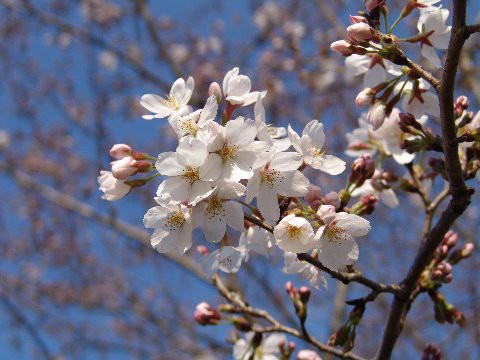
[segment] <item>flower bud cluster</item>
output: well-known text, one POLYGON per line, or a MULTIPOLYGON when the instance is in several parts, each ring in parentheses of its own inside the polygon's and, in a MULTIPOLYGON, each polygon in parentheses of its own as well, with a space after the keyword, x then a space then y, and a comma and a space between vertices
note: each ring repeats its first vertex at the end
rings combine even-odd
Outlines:
POLYGON ((328 341, 328 345, 338 347, 342 347, 344 352, 350 351, 354 346, 356 334, 356 329, 362 317, 365 310, 365 304, 359 304, 354 307, 350 313, 349 317, 346 323, 339 329, 335 333, 331 335, 328 341))
POLYGON ((311 292, 309 288, 305 286, 301 286, 298 290, 290 281, 285 284, 285 289, 292 301, 297 315, 301 321, 305 321, 307 314, 307 305, 310 298, 311 292))

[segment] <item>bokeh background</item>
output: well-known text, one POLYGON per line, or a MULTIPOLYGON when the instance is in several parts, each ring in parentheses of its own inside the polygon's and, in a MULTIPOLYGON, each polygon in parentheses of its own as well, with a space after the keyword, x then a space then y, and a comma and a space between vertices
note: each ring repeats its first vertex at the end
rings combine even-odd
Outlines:
MULTIPOLYGON (((159 180, 112 204, 101 199, 96 179, 100 169, 109 169, 108 149, 115 143, 124 143, 153 155, 176 148, 177 140, 166 120, 144 121, 139 97, 146 93, 167 94, 175 78, 193 76, 196 83, 192 106, 203 107, 211 81, 221 81, 226 72, 235 66, 251 77, 255 90, 269 90, 265 102, 268 122, 284 126, 290 123, 298 132, 313 118, 324 121, 329 151, 352 163, 345 153, 345 133, 356 127, 360 110, 354 106, 354 97, 361 88, 361 79, 347 76, 343 58, 329 51, 330 42, 344 37, 349 15, 361 9, 363 1, 160 0, 0 0, 0 327, 0 359, 133 359, 230 359, 232 346, 226 340, 231 329, 227 324, 203 329, 194 322, 192 314, 196 304, 205 300, 214 305, 224 302, 213 287, 180 259, 157 254, 149 244, 149 235, 142 226, 143 213, 155 204, 153 198, 159 180)), ((414 305, 393 357, 397 359, 417 359, 428 341, 439 345, 447 359, 480 359, 479 255, 454 268, 454 282, 444 288, 445 296, 467 316, 466 327, 437 324, 433 318, 433 304, 423 294, 414 305)), ((359 241, 360 253, 359 269, 370 277, 385 282, 399 282, 404 276, 419 245, 423 217, 417 197, 400 193, 401 206, 393 211, 380 204, 370 218, 374 230, 359 241)), ((253 256, 237 275, 228 278, 230 285, 241 289, 254 306, 267 308, 285 323, 296 326, 293 308, 283 288, 287 280, 303 285, 302 278, 282 274, 283 258, 278 250, 270 260, 253 256)), ((345 319, 349 309, 344 300, 366 295, 366 289, 354 284, 347 288, 328 278, 328 289, 313 290, 307 325, 313 334, 324 341, 345 319)), ((367 357, 375 355, 391 298, 382 294, 376 302, 369 305, 358 331, 356 351, 367 357)), ((470 38, 461 62, 457 94, 469 95, 472 110, 478 110, 480 96, 479 35, 470 38)), ((474 242, 478 248, 479 212, 477 194, 471 207, 455 228, 463 242, 474 242)), ((308 176, 326 192, 343 188, 347 175, 332 177, 311 172, 308 176)), ((411 15, 399 29, 400 34, 413 34, 417 17, 411 15)), ((470 1, 469 22, 478 21, 478 2, 470 1)), ((387 160, 385 167, 401 177, 407 170, 387 160)), ((404 1, 388 1, 394 16, 404 1)), ((197 261, 199 256, 193 247, 187 257, 197 261)), ((244 109, 244 114, 251 117, 254 109, 244 109)), ((432 193, 442 188, 440 183, 433 186, 432 193)), ((451 1, 443 1, 443 6, 450 9, 451 1)), ((196 243, 205 241, 198 232, 196 243)), ((412 44, 411 53, 415 59, 416 47, 412 44)))

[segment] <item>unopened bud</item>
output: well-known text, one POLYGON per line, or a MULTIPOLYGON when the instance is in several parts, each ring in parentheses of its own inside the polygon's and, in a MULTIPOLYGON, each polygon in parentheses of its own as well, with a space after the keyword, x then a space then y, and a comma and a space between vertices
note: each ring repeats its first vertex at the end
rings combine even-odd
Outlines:
POLYGON ((348 57, 354 53, 354 51, 351 44, 348 42, 344 40, 340 40, 332 43, 330 47, 333 51, 337 52, 344 56, 348 57))
POLYGON ((331 191, 325 195, 325 204, 327 205, 331 205, 335 207, 337 209, 339 208, 341 204, 341 200, 339 194, 333 191, 331 191))
POLYGON ((446 178, 447 175, 446 174, 445 162, 443 159, 437 158, 432 158, 429 160, 429 164, 432 169, 437 173, 441 175, 442 177, 446 178))
POLYGON ((303 286, 298 290, 299 294, 299 298, 301 302, 305 304, 308 303, 311 293, 310 289, 308 288, 309 287, 303 286))
POLYGON ((138 162, 137 160, 133 166, 137 169, 138 172, 150 172, 154 167, 150 161, 146 160, 139 160, 138 162))
POLYGON ((378 201, 377 197, 371 194, 368 194, 363 196, 361 200, 362 208, 361 212, 357 215, 367 215, 373 213, 375 209, 376 204, 378 201))
POLYGON ((406 139, 402 140, 400 144, 400 148, 406 150, 408 153, 412 154, 420 151, 424 149, 425 145, 422 139, 414 138, 412 139, 406 139))
POLYGON ((251 330, 252 329, 252 325, 246 318, 242 317, 235 317, 233 318, 232 319, 232 323, 236 329, 243 332, 247 332, 251 330))
POLYGON ((112 169, 112 173, 114 177, 120 180, 126 180, 130 176, 134 175, 138 170, 135 166, 136 162, 132 157, 128 156, 118 160, 114 161, 110 163, 112 169))
POLYGON ((412 114, 408 113, 400 113, 399 116, 399 121, 398 125, 403 132, 407 133, 411 133, 410 127, 420 131, 423 130, 423 126, 418 122, 412 114))
POLYGON ((209 325, 216 325, 221 319, 221 315, 219 311, 212 308, 207 302, 203 302, 198 304, 194 313, 194 317, 197 322, 202 326, 209 325))
POLYGON ((379 6, 383 5, 385 2, 385 0, 365 0, 365 7, 367 11, 368 12, 372 12, 373 10, 379 6))
POLYGON ((319 186, 313 185, 309 185, 307 193, 304 198, 307 203, 315 210, 322 204, 321 201, 322 197, 321 194, 321 190, 319 186))
POLYGON ((285 289, 288 295, 289 293, 290 297, 291 295, 295 290, 295 288, 292 282, 288 281, 285 284, 285 289))
POLYGON ((427 344, 423 350, 422 356, 422 360, 441 360, 441 352, 437 345, 431 344, 427 344))
POLYGON ((380 101, 376 101, 370 108, 367 114, 367 119, 368 123, 372 125, 374 131, 380 128, 383 124, 386 118, 386 104, 380 101))
POLYGON ((465 110, 467 110, 469 106, 469 99, 465 96, 462 95, 457 98, 454 103, 454 110, 455 116, 456 118, 460 118, 465 110))
POLYGON ((473 252, 475 247, 473 243, 466 243, 462 248, 455 251, 451 254, 448 260, 450 264, 454 265, 463 260, 471 256, 473 252))
POLYGON ((349 18, 350 22, 352 25, 358 23, 364 23, 368 24, 368 22, 366 18, 362 16, 354 15, 350 15, 349 18))
POLYGON ((444 236, 442 240, 442 243, 446 245, 450 248, 453 248, 458 242, 458 234, 455 232, 451 230, 449 230, 444 236))
POLYGON ((373 158, 368 154, 364 154, 359 157, 352 162, 351 173, 349 178, 349 182, 356 185, 358 187, 362 186, 366 180, 371 178, 374 174, 375 170, 375 162, 373 158))
POLYGON ((361 22, 353 24, 347 27, 347 32, 349 39, 350 40, 354 42, 360 43, 368 41, 372 39, 374 34, 374 29, 370 27, 367 23, 361 22))
POLYGON ((133 151, 131 147, 129 145, 123 144, 116 144, 114 145, 113 145, 109 152, 110 156, 114 158, 119 160, 131 155, 133 151))
POLYGON ((209 87, 208 91, 208 95, 209 97, 213 95, 214 95, 217 101, 217 103, 221 103, 222 99, 222 91, 220 85, 216 82, 212 82, 209 87))
POLYGON ((203 245, 198 245, 196 248, 197 251, 200 255, 205 256, 203 255, 208 255, 209 251, 207 247, 203 245))
POLYGON ((371 104, 373 100, 376 93, 372 88, 364 88, 357 96, 355 100, 356 107, 357 106, 366 106, 371 104))

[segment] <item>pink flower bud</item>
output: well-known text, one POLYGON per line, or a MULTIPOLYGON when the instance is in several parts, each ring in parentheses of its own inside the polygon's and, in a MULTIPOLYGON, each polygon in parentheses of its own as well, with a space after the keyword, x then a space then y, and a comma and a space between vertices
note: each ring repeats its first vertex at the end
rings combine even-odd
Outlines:
POLYGON ((209 253, 209 251, 207 247, 203 245, 198 245, 196 248, 197 251, 200 255, 205 256, 203 255, 208 255, 209 253))
POLYGON ((136 161, 132 157, 128 156, 118 160, 114 161, 110 163, 112 169, 112 173, 114 177, 120 180, 126 180, 129 176, 133 175, 137 172, 137 168, 135 167, 136 161))
POLYGON ((363 209, 361 213, 363 216, 363 214, 367 215, 372 213, 375 209, 376 204, 378 201, 377 197, 371 194, 366 194, 368 195, 364 195, 361 199, 361 202, 363 209))
POLYGON ((365 154, 359 157, 352 162, 351 173, 349 178, 349 182, 356 185, 358 187, 362 186, 366 180, 371 178, 374 174, 375 170, 375 162, 371 155, 365 154))
POLYGON ((359 22, 361 23, 356 23, 347 27, 347 32, 349 39, 354 41, 352 42, 356 42, 360 43, 371 40, 373 36, 374 32, 374 30, 367 24, 363 22, 359 22))
POLYGON ((423 126, 418 122, 412 114, 408 113, 399 113, 399 122, 398 124, 401 130, 406 133, 411 133, 410 127, 411 127, 418 130, 422 130, 423 126))
POLYGON ((310 204, 313 203, 313 202, 321 199, 321 190, 319 186, 314 185, 310 185, 308 189, 307 193, 304 198, 306 202, 310 204))
POLYGON ((375 91, 371 88, 365 88, 358 94, 355 100, 355 104, 360 107, 361 106, 366 106, 371 104, 373 100, 375 95, 375 91))
POLYGON ((385 2, 385 0, 366 0, 365 3, 365 7, 367 11, 367 12, 371 12, 373 10, 377 7, 384 4, 385 2))
POLYGON ((341 201, 339 194, 333 191, 331 191, 325 195, 325 204, 327 205, 331 205, 335 207, 337 209, 340 207, 341 201))
POLYGON ((297 359, 295 360, 322 360, 322 358, 315 352, 311 350, 300 350, 297 355, 297 359))
POLYGON ((222 91, 220 85, 216 82, 212 82, 209 87, 208 91, 208 95, 209 97, 213 95, 216 97, 217 103, 220 103, 222 100, 222 91))
POLYGON ((285 284, 285 289, 287 293, 287 294, 291 295, 296 290, 292 282, 288 281, 285 284))
POLYGON ((351 49, 351 44, 344 40, 340 40, 332 43, 330 47, 333 51, 337 52, 344 56, 349 56, 353 54, 354 52, 352 48, 351 49))
POLYGON ((221 319, 221 315, 219 311, 212 308, 207 302, 203 302, 198 304, 194 313, 194 317, 197 322, 202 326, 209 325, 216 325, 221 319))
POLYGON ((298 290, 300 301, 303 303, 307 303, 309 300, 311 293, 310 289, 308 287, 304 286, 303 286, 298 290))
POLYGON ((468 243, 464 245, 461 251, 461 255, 462 259, 464 259, 470 257, 474 250, 474 244, 472 243, 468 243))
POLYGON ((123 158, 131 155, 133 151, 131 147, 129 145, 123 144, 117 144, 113 145, 109 152, 110 156, 116 159, 121 159, 123 158))
POLYGON ((293 352, 295 350, 296 344, 294 342, 290 341, 288 345, 288 350, 289 348, 290 352, 293 352))
POLYGON ((451 230, 449 230, 444 236, 442 243, 446 245, 450 248, 455 247, 458 241, 458 234, 455 232, 451 230))
POLYGON ((354 15, 350 15, 349 18, 350 22, 352 25, 357 23, 361 23, 361 22, 369 24, 366 18, 362 16, 354 15))
POLYGON ((376 101, 370 108, 367 115, 367 120, 372 126, 374 131, 380 128, 383 124, 385 120, 386 116, 386 107, 384 103, 380 101, 376 101))
POLYGON ((468 109, 469 105, 469 99, 465 96, 462 95, 457 98, 454 103, 454 109, 455 115, 457 118, 461 117, 464 111, 468 109))

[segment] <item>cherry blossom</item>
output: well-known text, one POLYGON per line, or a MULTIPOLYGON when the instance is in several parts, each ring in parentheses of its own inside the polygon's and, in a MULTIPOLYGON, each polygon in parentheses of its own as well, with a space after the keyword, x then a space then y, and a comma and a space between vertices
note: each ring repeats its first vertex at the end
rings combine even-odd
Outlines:
POLYGON ((244 193, 245 187, 239 183, 231 181, 218 184, 213 192, 204 200, 199 203, 194 207, 193 212, 194 223, 200 226, 204 233, 207 241, 217 243, 221 241, 225 233, 227 224, 238 231, 242 231, 244 227, 243 220, 244 217, 243 212, 242 205, 229 199, 237 198, 244 193))
POLYGON ((298 352, 296 360, 322 360, 322 358, 315 352, 311 350, 307 350, 303 349, 305 350, 301 350, 298 352))
POLYGON ((371 229, 370 223, 359 216, 343 212, 335 213, 335 208, 330 205, 323 205, 318 210, 317 215, 323 223, 314 236, 318 242, 318 247, 319 251, 318 256, 319 261, 331 270, 339 271, 347 265, 351 265, 358 259, 359 251, 357 243, 353 237, 366 235, 371 229))
POLYGON ((203 109, 194 112, 186 115, 180 116, 171 117, 169 121, 172 127, 177 134, 179 138, 187 136, 193 137, 197 137, 198 133, 208 125, 214 121, 217 114, 218 108, 218 104, 214 95, 211 95, 208 99, 203 109))
POLYGON ((254 109, 254 115, 255 123, 257 127, 257 139, 266 143, 268 147, 274 146, 280 151, 286 151, 291 145, 289 137, 288 139, 287 130, 283 127, 276 127, 270 124, 266 124, 265 117, 265 110, 262 101, 261 96, 258 96, 254 109))
POLYGON ((441 68, 441 61, 435 50, 436 49, 443 50, 447 49, 450 37, 451 27, 445 24, 450 12, 446 9, 433 8, 434 10, 422 12, 417 23, 417 27, 420 33, 420 38, 419 42, 421 47, 421 52, 424 57, 429 60, 432 65, 437 68, 441 68))
POLYGON ((221 177, 225 179, 229 179, 237 181, 250 178, 252 174, 250 169, 256 157, 257 153, 265 148, 265 144, 254 140, 257 134, 257 129, 253 121, 239 116, 238 118, 228 121, 225 127, 217 124, 216 127, 215 136, 209 141, 208 150, 212 153, 216 153, 209 155, 217 158, 216 161, 221 164, 222 172, 221 177))
POLYGON ((279 248, 286 252, 301 253, 306 252, 313 249, 315 245, 315 235, 311 225, 304 217, 297 217, 291 214, 284 217, 274 228, 273 233, 277 244, 279 248))
POLYGON ((118 179, 113 176, 112 172, 102 170, 98 177, 99 189, 103 192, 102 199, 110 201, 114 201, 118 200, 122 198, 131 190, 131 186, 130 186, 123 181, 118 179))
POLYGON ((297 254, 290 252, 284 252, 284 261, 285 265, 281 270, 286 274, 299 274, 303 278, 310 283, 310 285, 318 289, 319 289, 321 285, 327 289, 327 283, 325 278, 322 273, 318 268, 311 264, 305 261, 302 261, 297 258, 297 254))
POLYGON ((224 246, 218 249, 207 255, 205 257, 201 263, 201 267, 207 276, 211 278, 218 270, 220 270, 226 273, 234 273, 238 271, 245 256, 246 252, 244 248, 228 246, 224 246))
MULTIPOLYGON (((431 86, 423 79, 420 79, 413 82, 409 82, 405 85, 402 93, 403 95, 403 99, 401 105, 405 113, 411 113, 415 118, 419 118, 424 115, 427 114, 437 118, 440 116, 439 103, 438 99, 433 92, 429 90, 431 86)), ((396 88, 402 86, 399 84, 396 88)))
POLYGON ((153 228, 154 230, 151 240, 152 245, 159 253, 177 252, 181 254, 185 253, 192 246, 192 223, 190 214, 191 210, 182 204, 162 204, 148 210, 144 217, 144 226, 147 228, 153 228))
POLYGON ((347 77, 358 76, 364 74, 363 83, 363 88, 372 88, 385 81, 395 76, 400 76, 402 73, 400 67, 385 59, 376 54, 367 54, 363 55, 353 54, 345 59, 345 63, 347 71, 346 73, 347 77))
POLYGON ((270 256, 274 249, 274 245, 275 241, 272 233, 260 227, 255 225, 250 227, 244 232, 242 234, 239 240, 240 247, 243 247, 248 251, 246 252, 253 251, 256 253, 267 257, 270 256))
POLYGON ((236 67, 229 71, 228 71, 223 80, 222 86, 224 95, 226 99, 226 101, 233 105, 240 106, 246 106, 254 103, 260 94, 262 98, 266 96, 266 91, 258 92, 250 92, 251 88, 251 81, 249 77, 244 75, 239 75, 239 69, 240 68, 236 67))
POLYGON ((303 196, 308 191, 309 181, 298 169, 303 162, 299 154, 291 152, 278 152, 275 148, 270 151, 259 155, 252 167, 254 173, 247 183, 246 202, 249 203, 257 196, 257 205, 263 217, 269 222, 276 223, 280 216, 280 212, 277 199, 277 195, 290 197, 303 196))
POLYGON ((187 105, 192 95, 194 87, 194 79, 190 76, 186 81, 182 78, 177 79, 174 83, 167 98, 165 99, 160 96, 152 94, 146 94, 141 97, 140 104, 148 110, 155 114, 153 115, 143 115, 143 118, 149 120, 156 118, 162 118, 179 115, 184 115, 190 112, 190 109, 187 105))
POLYGON ((221 159, 215 154, 208 154, 207 145, 201 140, 193 138, 192 139, 182 138, 179 142, 176 152, 166 152, 159 155, 155 166, 160 174, 170 176, 164 181, 162 193, 168 193, 172 201, 179 202, 185 201, 190 204, 194 204, 199 200, 209 195, 213 190, 212 181, 217 180, 221 172, 221 159))
POLYGON ((304 162, 313 168, 317 169, 332 175, 338 175, 344 171, 346 165, 344 161, 332 155, 327 155, 322 150, 325 140, 325 135, 323 131, 323 124, 318 122, 318 120, 312 120, 304 127, 301 138, 289 125, 288 132, 290 141, 295 149, 303 158, 304 162))
POLYGON ((368 195, 372 195, 381 200, 384 204, 390 208, 398 207, 399 201, 393 189, 382 179, 378 176, 381 172, 380 170, 376 170, 376 172, 373 178, 368 180, 361 186, 355 189, 352 193, 352 197, 358 197, 368 195))
POLYGON ((236 360, 243 360, 247 359, 258 360, 280 360, 281 358, 280 344, 284 344, 287 342, 287 338, 283 335, 279 334, 271 334, 262 339, 261 343, 256 346, 254 337, 255 337, 255 332, 250 332, 246 334, 245 339, 240 339, 235 342, 233 349, 233 358, 236 360))
POLYGON ((112 173, 114 177, 120 180, 126 180, 130 176, 136 173, 138 169, 134 166, 137 161, 130 156, 126 156, 121 159, 111 162, 110 164, 112 168, 112 173))

